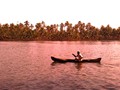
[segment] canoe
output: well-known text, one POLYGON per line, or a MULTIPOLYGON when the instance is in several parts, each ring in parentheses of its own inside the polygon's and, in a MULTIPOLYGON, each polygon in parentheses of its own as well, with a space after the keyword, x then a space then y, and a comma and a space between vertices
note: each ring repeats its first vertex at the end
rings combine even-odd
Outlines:
POLYGON ((90 59, 83 59, 80 61, 73 59, 64 59, 58 58, 51 56, 51 58, 54 62, 58 62, 63 63, 70 62, 83 63, 87 62, 92 63, 100 63, 101 59, 102 58, 90 59))

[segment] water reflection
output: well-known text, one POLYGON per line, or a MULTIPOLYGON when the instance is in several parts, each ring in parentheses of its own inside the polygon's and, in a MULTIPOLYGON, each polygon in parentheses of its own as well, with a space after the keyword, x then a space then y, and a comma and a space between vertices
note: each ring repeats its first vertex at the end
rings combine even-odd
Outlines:
POLYGON ((63 41, 65 42, 0 42, 0 57, 1 55, 0 62, 0 90, 49 90, 47 89, 56 90, 75 90, 73 89, 80 90, 109 90, 107 89, 119 90, 120 88, 120 77, 119 79, 120 73, 119 69, 120 67, 120 43, 119 41, 109 42, 101 42, 97 41, 93 42, 86 41, 76 42, 67 42, 63 41), (96 58, 100 57, 102 58, 101 63, 59 63, 53 62, 50 59, 51 56, 56 56, 62 58, 73 58, 71 54, 72 53, 77 52, 75 51, 80 50, 84 56, 84 58, 96 58))
POLYGON ((75 67, 77 70, 81 70, 82 66, 82 63, 75 63, 75 67))
MULTIPOLYGON (((82 66, 82 63, 73 63, 75 67, 77 70, 81 70, 82 66)), ((50 64, 53 66, 62 65, 65 64, 63 65, 67 64, 65 63, 53 62, 50 64)), ((71 62, 66 62, 69 63, 71 62)))
POLYGON ((52 62, 51 65, 54 66, 62 64, 66 64, 64 63, 52 62))
MULTIPOLYGON (((97 62, 97 63, 72 63, 74 66, 78 71, 82 69, 83 65, 84 64, 90 64, 94 65, 98 67, 101 67, 101 62, 97 62)), ((62 63, 56 62, 52 62, 51 65, 52 66, 64 65, 69 63, 71 62, 62 63)))

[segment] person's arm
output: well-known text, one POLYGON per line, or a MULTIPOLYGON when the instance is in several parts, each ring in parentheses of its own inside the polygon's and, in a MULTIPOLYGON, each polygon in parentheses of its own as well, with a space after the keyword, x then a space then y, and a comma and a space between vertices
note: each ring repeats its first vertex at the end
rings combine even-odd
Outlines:
POLYGON ((78 57, 74 54, 71 54, 75 57, 78 57))
POLYGON ((83 55, 81 54, 80 55, 83 59, 83 55))

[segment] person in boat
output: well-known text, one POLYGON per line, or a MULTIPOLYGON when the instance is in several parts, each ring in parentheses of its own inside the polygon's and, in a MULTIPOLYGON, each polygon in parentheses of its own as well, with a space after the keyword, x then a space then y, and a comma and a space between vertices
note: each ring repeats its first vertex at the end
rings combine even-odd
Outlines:
POLYGON ((81 53, 78 51, 77 50, 77 55, 73 54, 72 54, 75 58, 75 60, 81 61, 83 57, 81 53))

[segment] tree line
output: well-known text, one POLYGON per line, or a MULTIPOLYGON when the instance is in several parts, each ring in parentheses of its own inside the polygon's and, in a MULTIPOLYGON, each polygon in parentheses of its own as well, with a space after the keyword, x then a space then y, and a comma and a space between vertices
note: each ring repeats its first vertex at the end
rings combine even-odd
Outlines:
POLYGON ((46 25, 44 21, 43 21, 39 23, 34 24, 36 25, 31 24, 27 21, 23 22, 25 23, 13 24, 14 23, 8 24, 9 23, 4 24, 0 24, 0 41, 7 40, 47 40, 45 41, 50 40, 60 41, 81 40, 120 40, 120 27, 116 28, 112 28, 110 25, 104 26, 103 25, 99 28, 97 28, 89 23, 86 24, 80 21, 78 21, 78 23, 74 25, 71 23, 67 21, 58 25, 59 24, 46 25))

